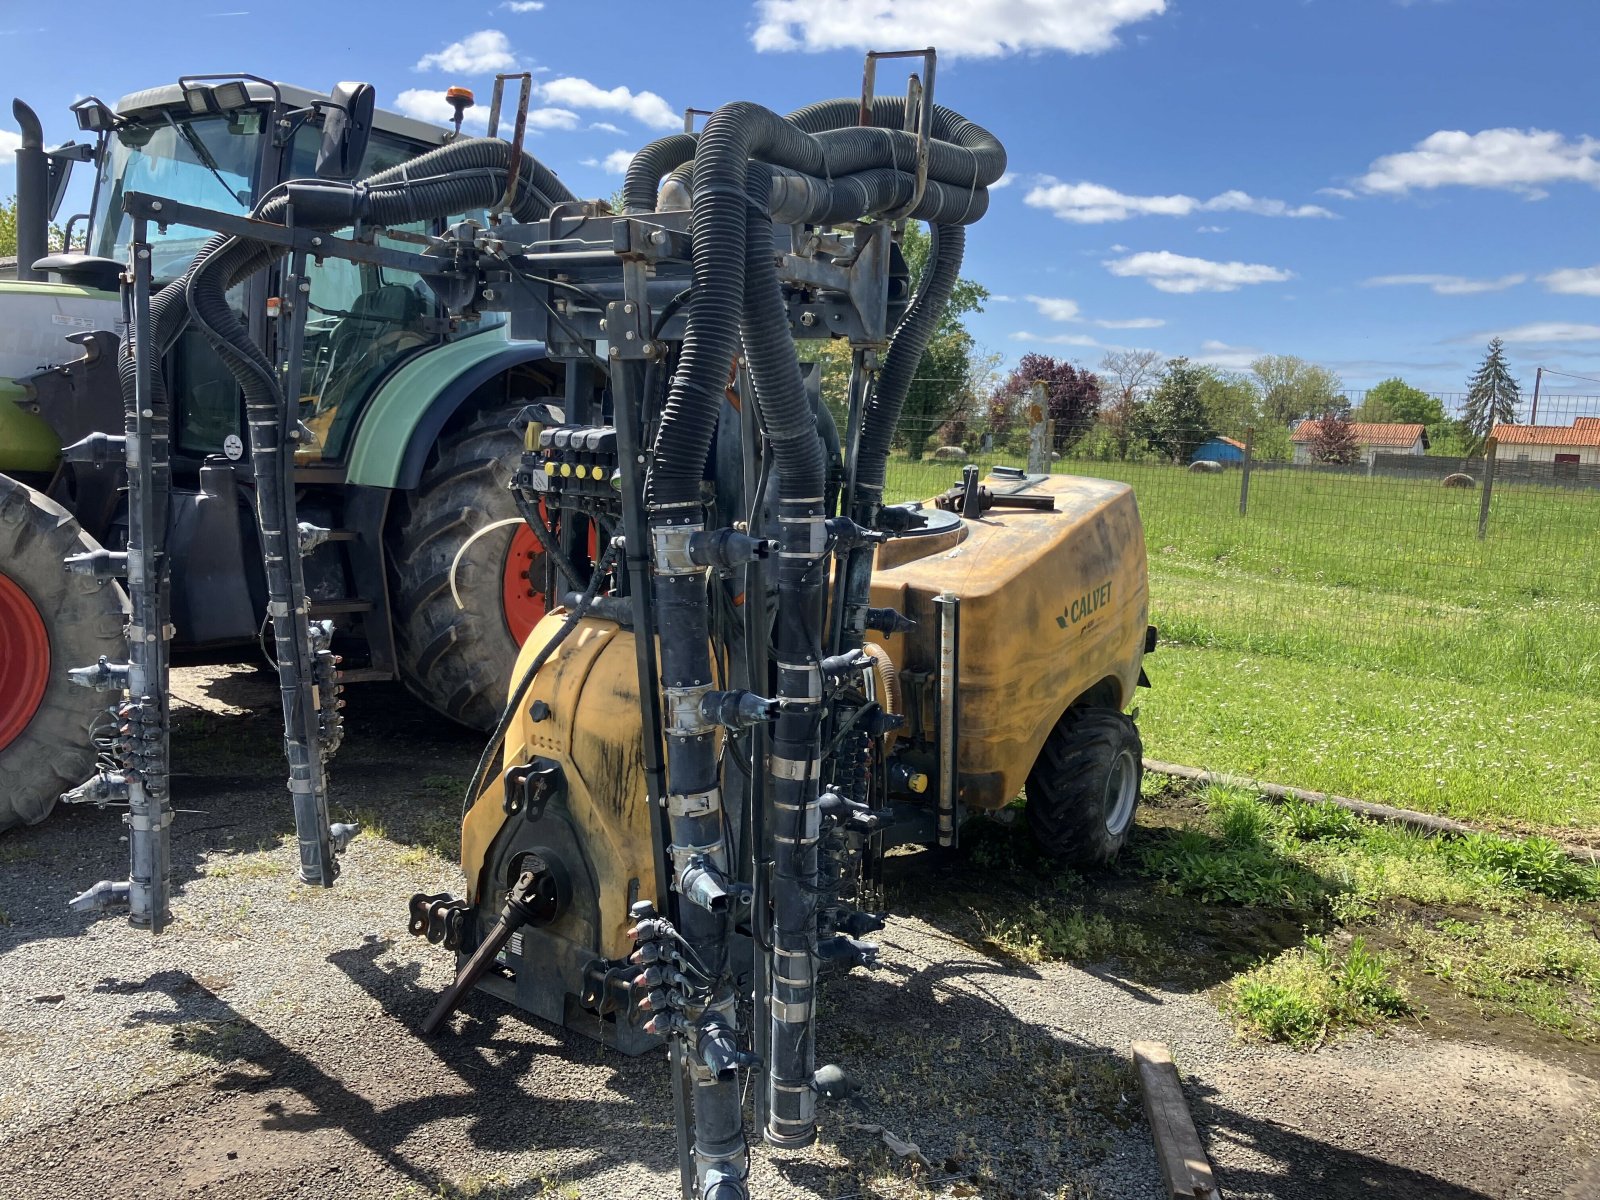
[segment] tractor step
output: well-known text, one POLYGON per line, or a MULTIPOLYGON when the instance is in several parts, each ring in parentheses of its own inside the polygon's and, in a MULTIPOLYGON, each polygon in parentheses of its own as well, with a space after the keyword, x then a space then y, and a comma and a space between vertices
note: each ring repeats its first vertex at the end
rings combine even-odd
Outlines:
POLYGON ((354 614, 371 612, 375 606, 371 600, 357 598, 348 600, 328 601, 312 601, 308 608, 312 619, 336 615, 354 614))
POLYGON ((375 667, 340 669, 339 674, 339 681, 344 684, 374 682, 386 682, 393 681, 396 677, 395 672, 375 667))

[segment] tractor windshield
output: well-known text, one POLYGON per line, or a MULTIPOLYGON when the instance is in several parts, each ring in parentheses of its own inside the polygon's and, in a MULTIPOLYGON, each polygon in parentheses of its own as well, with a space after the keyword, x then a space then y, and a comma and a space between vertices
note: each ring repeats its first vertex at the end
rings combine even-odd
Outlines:
MULTIPOLYGON (((121 210, 125 193, 143 192, 210 209, 243 214, 251 208, 261 145, 261 114, 253 109, 233 114, 196 116, 173 112, 127 124, 112 133, 101 166, 92 225, 95 254, 120 260, 125 258, 133 223, 121 210)), ((158 280, 178 276, 211 233, 175 223, 163 231, 153 226, 149 232, 154 248, 153 274, 158 280)))

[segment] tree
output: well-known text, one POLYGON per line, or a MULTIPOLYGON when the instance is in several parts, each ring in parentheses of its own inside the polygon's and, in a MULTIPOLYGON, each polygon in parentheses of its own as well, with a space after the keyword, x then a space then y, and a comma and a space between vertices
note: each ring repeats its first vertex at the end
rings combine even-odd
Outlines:
POLYGON ((1332 409, 1348 409, 1348 403, 1342 395, 1343 383, 1335 373, 1292 355, 1265 355, 1252 362, 1251 369, 1261 389, 1264 419, 1283 425, 1332 409))
POLYGON ((17 251, 16 210, 17 205, 15 195, 0 205, 0 257, 16 256, 17 251))
POLYGON ((1501 339, 1495 336, 1488 345, 1486 356, 1469 381, 1468 390, 1462 421, 1468 444, 1468 455, 1479 454, 1495 423, 1514 423, 1516 406, 1520 401, 1520 390, 1506 363, 1501 339))
POLYGON ((1212 432, 1205 409, 1203 389, 1209 374, 1205 368, 1180 356, 1168 362, 1158 385, 1148 401, 1140 407, 1135 423, 1136 432, 1154 449, 1177 462, 1189 461, 1197 447, 1210 437, 1212 432))
POLYGON ((1260 422, 1260 393, 1251 377, 1201 364, 1198 368, 1203 374, 1201 385, 1201 398, 1208 424, 1213 431, 1242 440, 1247 428, 1260 422))
POLYGON ((1023 356, 996 391, 990 403, 991 423, 998 418, 1008 424, 1032 402, 1035 384, 1043 383, 1046 395, 1046 415, 1053 423, 1052 449, 1060 455, 1080 441, 1093 425, 1101 405, 1100 381, 1091 371, 1048 355, 1030 353, 1023 356))
POLYGON ((1383 423, 1421 424, 1432 429, 1446 420, 1443 404, 1439 399, 1408 384, 1396 377, 1384 380, 1369 390, 1359 410, 1359 419, 1366 422, 1383 423))
POLYGON ((1349 465, 1359 461, 1361 452, 1353 425, 1346 413, 1330 407, 1312 425, 1312 436, 1308 446, 1308 451, 1313 461, 1330 464, 1349 465))
POLYGON ((1131 350, 1109 351, 1101 360, 1100 369, 1115 386, 1105 389, 1121 397, 1133 398, 1143 388, 1155 380, 1159 372, 1160 354, 1154 350, 1131 350))

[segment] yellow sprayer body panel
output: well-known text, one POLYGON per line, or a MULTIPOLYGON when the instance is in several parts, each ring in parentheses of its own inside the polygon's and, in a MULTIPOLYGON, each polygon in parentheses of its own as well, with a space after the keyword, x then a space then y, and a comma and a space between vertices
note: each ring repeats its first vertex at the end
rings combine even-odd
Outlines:
POLYGON ((1148 621, 1148 576, 1144 537, 1132 489, 1123 483, 1079 477, 1051 476, 1022 483, 990 477, 984 484, 998 492, 1054 495, 1054 512, 995 507, 949 530, 892 540, 879 550, 872 586, 872 605, 895 608, 919 623, 911 632, 883 639, 905 682, 910 731, 930 739, 938 727, 936 714, 940 616, 934 598, 948 592, 960 597, 959 682, 959 797, 969 809, 994 811, 1016 798, 1048 734, 1066 709, 1098 686, 1096 702, 1126 709, 1140 676, 1148 621))
MULTIPOLYGON (((589 919, 574 910, 551 931, 566 932, 578 942, 583 931, 592 935, 595 951, 609 958, 625 957, 633 947, 627 936, 629 897, 655 899, 658 894, 641 745, 641 718, 633 634, 606 620, 584 619, 540 671, 520 707, 503 749, 502 770, 542 757, 561 763, 566 787, 561 816, 572 823, 598 888, 598 913, 589 919), (598 919, 593 931, 562 930, 562 924, 598 919), (549 714, 535 721, 534 712, 549 714)), ((470 904, 484 899, 495 911, 513 879, 486 879, 493 842, 509 822, 521 819, 505 813, 503 784, 495 777, 469 811, 463 823, 462 858, 470 904)), ((524 643, 511 678, 517 681, 566 619, 563 609, 544 617, 524 643)))

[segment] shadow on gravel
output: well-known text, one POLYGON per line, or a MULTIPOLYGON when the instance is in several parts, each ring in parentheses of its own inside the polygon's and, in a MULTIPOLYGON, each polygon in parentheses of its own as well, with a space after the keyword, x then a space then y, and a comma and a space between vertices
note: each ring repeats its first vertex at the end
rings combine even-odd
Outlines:
POLYGON ((1218 1182, 1224 1194, 1270 1195, 1276 1200, 1492 1200, 1493 1194, 1457 1185, 1432 1175, 1320 1140, 1313 1134, 1213 1103, 1216 1090, 1191 1083, 1188 1089, 1197 1100, 1195 1115, 1213 1160, 1230 1158, 1230 1149, 1245 1150, 1274 1164, 1270 1168, 1219 1170, 1218 1182))
MULTIPOLYGON (((383 1003, 394 1022, 379 1039, 353 1032, 348 1043, 318 1044, 315 1056, 289 1046, 237 1012, 203 982, 181 971, 161 972, 142 981, 105 980, 97 990, 152 991, 167 996, 173 1008, 133 1013, 130 1022, 171 1025, 175 1047, 214 1059, 222 1070, 205 1082, 217 1100, 212 1111, 189 1115, 207 1128, 207 1138, 290 1135, 310 1146, 336 1145, 346 1137, 431 1195, 446 1195, 470 1164, 457 1161, 441 1169, 429 1133, 465 1124, 465 1136, 476 1149, 496 1152, 590 1150, 596 1168, 609 1170, 629 1161, 658 1172, 673 1170, 670 1128, 663 1123, 664 1105, 600 1096, 544 1097, 520 1086, 538 1058, 566 1058, 572 1047, 528 1036, 512 1016, 499 1014, 461 1022, 457 1033, 428 1040, 414 1034, 411 1017, 431 1004, 433 996, 418 989, 414 978, 386 972, 373 961, 385 948, 377 945, 335 954, 331 959, 383 1003), (378 980, 399 986, 399 1001, 378 980)), ((665 1100, 664 1072, 649 1069, 636 1083, 650 1100, 665 1100), (660 1088, 650 1088, 648 1076, 663 1075, 660 1088)), ((528 1191, 494 1191, 494 1196, 546 1195, 542 1180, 528 1191)), ((566 1169, 562 1178, 580 1186, 587 1172, 566 1169)))
POLYGON ((1298 902, 1264 906, 1204 900, 1167 889, 1143 867, 1145 855, 1169 842, 1172 831, 1140 825, 1116 863, 1079 873, 1040 854, 1021 820, 1008 826, 995 822, 970 822, 963 830, 964 846, 957 852, 928 850, 893 855, 884 862, 891 911, 923 919, 965 946, 1005 964, 1009 973, 1026 972, 1030 963, 1061 960, 1120 988, 1133 1003, 1163 1004, 1162 993, 1204 991, 1330 927, 1331 923, 1321 899, 1330 889, 1321 877, 1265 846, 1254 849, 1247 869, 1271 873, 1298 902))
MULTIPOLYGON (((179 910, 185 884, 226 866, 231 855, 274 849, 294 835, 274 675, 243 669, 206 678, 192 690, 241 712, 217 712, 179 701, 173 708, 172 879, 179 910)), ((426 709, 399 685, 371 684, 352 689, 345 744, 330 769, 330 805, 335 820, 360 820, 388 839, 455 857, 461 791, 481 751, 484 736, 451 723, 426 709)), ((32 941, 80 937, 96 921, 123 921, 121 914, 71 914, 67 900, 100 880, 126 878, 129 860, 121 811, 59 806, 44 823, 0 836, 0 956, 32 941)), ((182 935, 181 917, 171 935, 182 935)))

